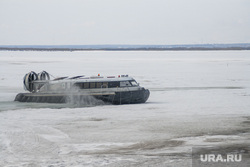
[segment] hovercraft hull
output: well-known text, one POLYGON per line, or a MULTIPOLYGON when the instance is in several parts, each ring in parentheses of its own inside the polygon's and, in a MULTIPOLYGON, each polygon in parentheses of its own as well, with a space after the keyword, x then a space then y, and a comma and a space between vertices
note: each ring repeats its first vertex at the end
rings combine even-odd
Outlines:
POLYGON ((146 102, 148 98, 150 93, 148 89, 142 89, 144 90, 130 91, 122 92, 118 92, 102 94, 78 94, 80 93, 73 94, 69 94, 63 93, 65 94, 49 93, 20 93, 16 95, 15 100, 15 101, 24 102, 49 103, 69 103, 73 101, 74 103, 83 102, 90 97, 94 97, 96 99, 103 100, 101 101, 113 104, 129 104, 144 103, 146 102))

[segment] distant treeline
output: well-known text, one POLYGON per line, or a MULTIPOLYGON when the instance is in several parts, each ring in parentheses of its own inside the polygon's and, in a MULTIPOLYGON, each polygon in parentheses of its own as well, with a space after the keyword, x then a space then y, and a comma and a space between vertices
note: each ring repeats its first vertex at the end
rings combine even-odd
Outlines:
POLYGON ((218 50, 250 50, 250 43, 238 43, 233 44, 198 44, 176 45, 0 45, 0 50, 21 51, 197 51, 218 50))
POLYGON ((15 48, 5 47, 0 47, 0 50, 15 51, 200 51, 219 50, 250 50, 250 47, 215 47, 211 48, 203 47, 183 47, 165 48, 153 48, 155 47, 149 48, 109 48, 32 48, 25 47, 23 48, 19 47, 15 48))

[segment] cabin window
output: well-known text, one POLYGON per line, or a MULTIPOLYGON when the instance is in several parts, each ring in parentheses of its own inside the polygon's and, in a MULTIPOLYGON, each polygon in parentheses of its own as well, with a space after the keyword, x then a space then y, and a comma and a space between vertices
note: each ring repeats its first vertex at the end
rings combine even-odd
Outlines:
POLYGON ((88 83, 84 83, 84 87, 82 87, 80 88, 84 89, 82 88, 87 89, 89 88, 89 83, 87 82, 88 83))
POLYGON ((108 85, 109 88, 118 87, 120 86, 120 83, 118 82, 109 82, 108 85))
POLYGON ((108 88, 108 82, 103 82, 102 86, 100 87, 104 88, 108 88))
POLYGON ((74 86, 81 89, 83 88, 83 83, 75 83, 74 86))
POLYGON ((90 84, 90 88, 95 88, 95 82, 91 82, 90 84))
POLYGON ((138 86, 137 82, 134 80, 133 80, 129 82, 132 84, 130 85, 134 86, 138 86))
POLYGON ((121 88, 122 87, 131 86, 130 82, 128 81, 123 81, 121 82, 120 83, 121 88))
POLYGON ((96 88, 101 88, 102 84, 102 82, 96 82, 96 88))
POLYGON ((81 83, 77 83, 73 85, 79 88, 81 88, 82 83, 81 85, 81 83))
MULTIPOLYGON (((81 89, 87 89, 92 88, 90 89, 95 88, 108 88, 108 82, 87 82, 85 83, 76 83, 75 86, 79 87, 81 89)), ((119 86, 118 83, 118 82, 116 83, 112 83, 112 86, 115 87, 119 86)))

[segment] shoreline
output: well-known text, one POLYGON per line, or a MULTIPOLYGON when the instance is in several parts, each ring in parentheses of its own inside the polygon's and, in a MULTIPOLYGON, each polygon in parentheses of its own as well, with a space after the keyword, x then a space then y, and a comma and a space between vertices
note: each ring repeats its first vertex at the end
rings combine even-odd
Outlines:
POLYGON ((186 47, 168 48, 35 48, 17 47, 12 48, 8 47, 0 47, 0 51, 229 51, 238 50, 236 51, 243 50, 250 50, 250 47, 221 47, 223 48, 218 47, 214 48, 198 47, 186 47))

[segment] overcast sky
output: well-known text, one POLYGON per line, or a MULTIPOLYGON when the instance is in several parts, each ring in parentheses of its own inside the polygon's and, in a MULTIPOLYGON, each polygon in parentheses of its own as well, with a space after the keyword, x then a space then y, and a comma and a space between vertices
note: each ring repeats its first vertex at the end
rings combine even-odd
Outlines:
POLYGON ((250 0, 0 0, 0 45, 77 45, 100 44, 166 44, 195 44, 218 43, 250 43, 250 0))

